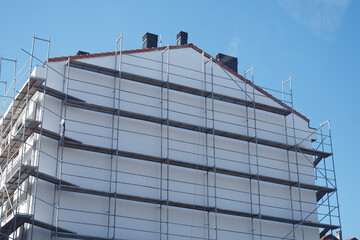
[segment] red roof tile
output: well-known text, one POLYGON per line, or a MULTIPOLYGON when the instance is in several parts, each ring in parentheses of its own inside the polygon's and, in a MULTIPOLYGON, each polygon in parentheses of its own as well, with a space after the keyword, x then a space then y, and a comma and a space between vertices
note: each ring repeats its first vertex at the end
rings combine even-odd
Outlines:
POLYGON ((338 238, 331 234, 328 234, 324 236, 319 240, 338 240, 338 238))
MULTIPOLYGON (((198 52, 203 53, 207 58, 211 59, 223 68, 230 72, 248 84, 253 86, 253 83, 247 79, 246 79, 241 75, 235 72, 214 58, 209 54, 205 52, 191 43, 184 45, 169 46, 170 50, 171 49, 192 48, 198 52)), ((65 61, 69 59, 80 59, 96 57, 115 55, 115 51, 111 52, 97 53, 80 55, 68 56, 50 58, 48 61, 51 62, 65 61)), ((282 103, 282 101, 278 99, 260 87, 254 84, 255 89, 267 96, 282 106, 290 110, 293 110, 296 115, 297 115, 309 123, 309 119, 294 109, 287 105, 282 103)), ((130 50, 126 50, 122 51, 122 54, 128 54, 148 52, 155 51, 164 50, 168 47, 157 47, 155 48, 150 48, 130 50)), ((116 53, 119 54, 119 51, 116 53)))

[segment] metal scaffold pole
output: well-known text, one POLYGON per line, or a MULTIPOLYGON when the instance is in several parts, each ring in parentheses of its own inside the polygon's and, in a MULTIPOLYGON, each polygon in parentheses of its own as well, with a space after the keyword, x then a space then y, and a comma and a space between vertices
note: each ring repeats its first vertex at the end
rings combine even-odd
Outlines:
POLYGON ((42 96, 42 102, 39 106, 40 109, 35 110, 40 112, 39 116, 40 120, 40 128, 37 142, 38 144, 36 158, 33 164, 37 169, 35 177, 35 185, 33 201, 33 206, 32 208, 33 214, 31 229, 31 240, 33 239, 34 233, 34 224, 36 211, 36 205, 38 197, 37 195, 38 189, 38 182, 39 176, 38 178, 42 147, 42 136, 43 130, 44 112, 46 100, 46 95, 47 81, 49 69, 49 64, 48 60, 50 55, 50 47, 51 41, 49 38, 48 40, 35 37, 35 40, 39 40, 47 43, 47 52, 46 59, 44 63, 46 67, 45 69, 44 84, 43 82, 44 90, 42 96))
MULTIPOLYGON (((290 84, 290 89, 291 87, 291 76, 287 79, 288 80, 282 81, 282 91, 283 105, 285 109, 286 107, 286 99, 285 84, 288 83, 290 84)), ((291 210, 291 219, 294 220, 295 220, 294 214, 293 197, 292 186, 289 186, 289 194, 291 210)), ((291 167, 291 163, 289 150, 287 150, 287 156, 288 174, 288 178, 290 182, 292 180, 291 173, 292 172, 291 167)), ((288 127, 287 120, 287 116, 284 116, 284 122, 285 140, 286 144, 289 144, 288 127)), ((296 225, 292 224, 292 239, 296 240, 295 239, 295 226, 296 225)))
MULTIPOLYGON (((339 199, 337 188, 336 174, 334 158, 334 157, 333 153, 331 156, 332 168, 334 177, 334 181, 336 192, 335 190, 336 200, 336 204, 338 221, 339 229, 340 233, 342 231, 341 216, 340 214, 339 199)), ((328 120, 328 128, 329 134, 330 148, 332 154, 333 152, 332 136, 331 129, 330 120, 328 120)), ((329 199, 329 196, 328 197, 329 199)), ((330 213, 331 215, 331 212, 330 213)))
MULTIPOLYGON (((164 147, 163 138, 164 132, 163 128, 166 123, 166 135, 165 139, 166 143, 166 162, 165 160, 166 166, 166 179, 165 177, 166 185, 166 199, 164 200, 163 192, 164 188, 164 160, 160 164, 160 199, 165 201, 167 206, 166 211, 166 219, 165 223, 166 227, 166 239, 170 238, 169 237, 169 208, 168 204, 169 200, 169 161, 168 163, 170 151, 169 146, 169 53, 170 49, 168 45, 161 53, 161 80, 162 84, 160 90, 160 107, 161 113, 160 113, 162 120, 164 117, 164 86, 166 86, 166 121, 162 122, 160 126, 160 155, 161 159, 164 159, 164 147), (164 73, 164 55, 166 52, 166 69, 164 73), (164 79, 164 74, 166 74, 165 82, 164 79)), ((160 210, 159 217, 160 222, 159 226, 160 234, 160 239, 163 239, 163 231, 164 233, 163 224, 164 220, 163 219, 163 211, 164 209, 163 204, 160 204, 160 210)))
POLYGON ((167 107, 166 112, 167 110, 166 119, 166 128, 167 128, 166 132, 167 148, 166 160, 166 164, 167 172, 166 170, 167 175, 166 179, 167 183, 166 184, 167 188, 166 195, 167 193, 166 201, 167 209, 166 214, 167 212, 166 219, 166 223, 167 229, 166 231, 167 235, 167 240, 169 240, 169 208, 170 188, 170 167, 169 163, 170 155, 170 127, 169 122, 170 118, 169 113, 170 115, 170 105, 169 107, 170 101, 170 90, 169 86, 170 80, 169 70, 170 58, 170 48, 168 45, 167 50, 167 65, 166 74, 167 90, 166 88, 167 94, 167 98, 166 96, 167 103, 167 107))
POLYGON ((164 119, 164 106, 163 108, 164 100, 164 86, 166 86, 166 116, 165 121, 162 122, 160 126, 160 155, 161 159, 165 159, 165 161, 161 161, 160 166, 160 199, 164 202, 160 204, 159 215, 159 231, 160 239, 163 239, 163 232, 166 236, 166 239, 169 239, 169 196, 170 172, 169 174, 170 168, 169 160, 170 158, 170 146, 169 148, 170 140, 170 134, 169 115, 170 111, 169 107, 170 101, 169 99, 170 95, 170 90, 169 86, 170 78, 169 80, 170 75, 169 70, 170 62, 170 48, 168 45, 161 53, 161 77, 160 100, 161 119, 164 119), (166 123, 165 139, 166 143, 166 153, 164 156, 164 148, 163 137, 164 133, 163 127, 166 123), (164 180, 166 181, 166 200, 163 196, 164 184, 164 180), (166 221, 163 220, 164 216, 163 215, 164 208, 163 206, 165 202, 166 206, 166 221), (164 55, 166 52, 166 69, 164 73, 164 55), (166 175, 165 180, 164 177, 164 164, 166 164, 166 175), (164 231, 163 224, 164 222, 166 226, 165 233, 164 231), (165 80, 164 79, 164 74, 166 75, 165 80))
POLYGON ((113 230, 112 239, 115 239, 116 235, 116 228, 117 206, 117 189, 119 166, 119 158, 118 154, 119 148, 119 131, 120 121, 121 83, 121 75, 122 49, 122 45, 123 35, 121 34, 116 40, 115 52, 114 61, 114 70, 119 74, 114 76, 113 85, 113 101, 112 105, 113 109, 117 109, 112 116, 111 133, 111 149, 114 149, 114 154, 111 155, 110 160, 110 171, 109 192, 114 192, 114 197, 109 197, 108 202, 108 216, 107 237, 110 239, 111 217, 113 217, 113 230), (113 208, 113 214, 111 214, 111 204, 112 200, 114 201, 113 208), (114 167, 113 161, 115 161, 115 173, 113 177, 114 167), (119 48, 119 43, 120 45, 120 51, 119 48), (112 188, 114 184, 114 189, 112 188))
POLYGON ((217 196, 217 180, 216 155, 216 151, 215 140, 216 142, 215 133, 215 112, 214 93, 214 81, 213 64, 213 60, 212 58, 210 59, 211 65, 211 91, 212 111, 212 152, 213 162, 214 182, 214 202, 215 206, 214 210, 215 212, 215 239, 217 240, 218 238, 218 215, 217 196))
MULTIPOLYGON (((123 38, 123 34, 121 33, 120 37, 117 39, 116 44, 116 54, 118 53, 118 45, 120 41, 120 46, 119 63, 118 70, 119 74, 118 79, 119 79, 118 84, 118 96, 114 95, 114 99, 117 98, 117 104, 116 102, 117 107, 116 126, 116 154, 115 158, 116 162, 115 171, 115 187, 114 192, 115 190, 114 201, 114 215, 113 226, 114 224, 113 231, 113 237, 111 238, 115 239, 116 237, 116 228, 117 206, 117 191, 118 193, 117 185, 118 181, 119 163, 119 143, 120 125, 121 95, 121 84, 122 62, 122 58, 123 38)), ((114 89, 116 89, 116 76, 114 82, 114 89)), ((115 59, 117 58, 117 54, 116 56, 115 54, 115 59)))
MULTIPOLYGON (((298 194, 299 196, 298 197, 300 209, 300 217, 301 221, 300 223, 301 227, 302 237, 303 240, 305 239, 304 232, 304 228, 303 221, 304 221, 302 205, 303 205, 302 200, 301 193, 302 195, 300 183, 301 180, 300 179, 299 164, 298 153, 296 150, 295 152, 296 168, 297 180, 298 194)), ((297 143, 295 119, 294 107, 293 100, 292 84, 291 83, 290 88, 291 105, 292 115, 292 122, 293 134, 293 138, 294 140, 293 145, 294 145, 296 149, 300 143, 297 143)))
MULTIPOLYGON (((245 96, 245 100, 249 100, 249 98, 252 102, 253 100, 248 94, 247 86, 248 84, 246 75, 253 70, 252 69, 252 68, 247 71, 244 71, 244 86, 245 84, 244 90, 245 96)), ((254 211, 253 208, 253 199, 252 182, 252 178, 250 178, 249 181, 249 196, 250 208, 250 212, 252 215, 254 211)), ((251 166, 252 166, 251 159, 251 147, 250 142, 247 142, 247 148, 248 166, 248 170, 251 175, 252 171, 251 166)), ((249 105, 246 105, 246 109, 245 114, 246 112, 246 116, 245 122, 246 120, 246 132, 247 136, 250 136, 250 129, 249 122, 250 118, 249 113, 249 105)), ((252 240, 254 240, 255 237, 254 232, 254 218, 251 218, 251 234, 252 240)))
MULTIPOLYGON (((202 59, 201 57, 202 66, 203 88, 206 92, 207 88, 207 80, 206 76, 207 74, 206 69, 206 65, 207 61, 205 61, 204 51, 203 53, 202 51, 202 59)), ((205 171, 206 177, 206 206, 208 207, 210 206, 209 191, 209 171, 205 171)), ((205 155, 206 161, 205 166, 209 166, 208 142, 208 132, 204 132, 205 140, 205 155)), ((207 98, 204 98, 204 123, 206 129, 208 127, 207 108, 207 98)), ((207 234, 209 240, 210 238, 210 212, 207 212, 207 234)))
POLYGON ((58 175, 59 183, 57 187, 58 192, 56 206, 56 218, 55 227, 56 227, 54 235, 55 235, 55 239, 58 239, 58 234, 60 214, 60 203, 61 197, 62 181, 64 157, 64 146, 66 131, 67 108, 68 102, 68 93, 70 81, 70 57, 69 57, 64 67, 64 69, 66 73, 64 76, 63 88, 63 92, 65 93, 64 99, 62 102, 60 122, 59 131, 59 135, 60 137, 59 142, 60 152, 59 150, 60 156, 60 158, 58 158, 58 175))
POLYGON ((257 197, 258 195, 258 213, 259 225, 259 229, 260 239, 263 239, 262 225, 262 221, 261 202, 261 198, 260 179, 259 158, 258 145, 258 131, 257 127, 256 108, 256 104, 254 76, 254 69, 252 65, 251 70, 252 83, 253 101, 254 123, 255 150, 256 166, 256 175, 258 192, 257 197))

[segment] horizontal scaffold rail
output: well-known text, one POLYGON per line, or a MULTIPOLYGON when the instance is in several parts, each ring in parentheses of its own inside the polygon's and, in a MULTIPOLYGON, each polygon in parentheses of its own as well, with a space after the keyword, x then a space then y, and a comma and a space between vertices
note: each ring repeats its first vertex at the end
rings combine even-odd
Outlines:
POLYGON ((52 231, 56 231, 61 232, 75 234, 75 232, 69 231, 60 227, 56 227, 50 224, 34 219, 33 220, 33 215, 25 214, 18 214, 16 215, 11 217, 11 219, 5 224, 0 228, 0 240, 4 240, 9 239, 8 235, 10 235, 14 232, 14 228, 15 230, 21 226, 26 223, 30 224, 34 224, 34 226, 40 227, 47 230, 52 231))
POLYGON ((11 103, 8 108, 4 115, 3 115, 1 120, 2 128, 2 138, 5 138, 7 136, 11 129, 11 120, 14 124, 15 123, 21 114, 26 105, 26 99, 28 95, 30 100, 34 94, 35 94, 38 89, 43 83, 45 81, 43 78, 35 77, 31 76, 24 84, 11 103))
POLYGON ((288 219, 274 216, 262 215, 238 211, 216 208, 212 206, 206 206, 177 202, 144 197, 136 196, 113 192, 108 192, 77 187, 64 186, 60 188, 62 191, 66 191, 79 193, 99 196, 120 199, 139 202, 146 203, 162 205, 166 205, 172 207, 202 211, 221 214, 258 219, 276 222, 291 224, 301 224, 305 226, 313 227, 318 228, 325 228, 336 229, 340 226, 319 223, 310 221, 305 221, 288 219))
POLYGON ((90 240, 95 240, 93 239, 100 240, 112 240, 115 238, 109 238, 94 236, 84 235, 69 233, 59 232, 58 234, 57 232, 57 237, 64 238, 73 239, 90 240))
POLYGON ((6 160, 11 158, 16 155, 16 154, 23 142, 23 140, 26 141, 33 133, 38 127, 40 124, 40 122, 28 119, 25 122, 21 127, 17 129, 16 133, 12 136, 8 136, 10 137, 10 141, 6 141, 2 147, 1 145, 0 156, 0 167, 2 167, 6 164, 6 160), (25 128, 25 135, 24 132, 24 126, 25 128))
MULTIPOLYGON (((254 137, 236 133, 213 129, 208 127, 204 127, 187 123, 177 121, 173 120, 168 121, 169 126, 184 129, 198 132, 213 133, 217 136, 235 139, 249 142, 276 148, 278 148, 295 152, 300 152, 306 154, 317 156, 317 160, 331 156, 331 153, 324 152, 312 149, 302 147, 295 145, 291 145, 269 140, 254 137)), ((71 106, 92 111, 110 114, 118 115, 122 117, 130 118, 154 123, 161 124, 167 124, 167 118, 161 118, 138 113, 127 111, 121 110, 114 108, 106 107, 94 104, 87 103, 84 101, 79 101, 68 99, 67 106, 71 106)))
POLYGON ((77 61, 71 59, 67 62, 68 66, 89 71, 111 76, 117 77, 121 76, 121 78, 141 83, 159 87, 169 87, 169 89, 186 93, 198 96, 206 97, 210 96, 217 100, 244 106, 252 106, 259 110, 270 112, 286 116, 293 112, 288 109, 276 107, 256 102, 233 97, 217 93, 213 93, 211 92, 170 82, 168 84, 167 82, 152 78, 122 71, 122 72, 116 70, 103 67, 96 65, 86 63, 77 61))
MULTIPOLYGON (((198 164, 165 158, 153 156, 137 153, 107 148, 91 145, 84 144, 77 141, 69 140, 64 140, 64 146, 67 147, 81 150, 100 153, 105 154, 114 155, 116 154, 121 157, 129 158, 151 162, 162 163, 168 163, 169 165, 191 169, 210 172, 214 172, 215 171, 214 167, 198 164)), ((326 187, 308 184, 267 176, 259 175, 216 167, 216 173, 231 176, 239 177, 249 179, 259 179, 260 181, 272 183, 281 185, 290 186, 296 186, 304 189, 317 191, 317 197, 319 201, 325 193, 330 193, 336 190, 335 189, 326 187)), ((46 134, 49 130, 43 131, 43 135, 51 138, 55 140, 58 140, 57 134, 52 132, 52 134, 46 134)))

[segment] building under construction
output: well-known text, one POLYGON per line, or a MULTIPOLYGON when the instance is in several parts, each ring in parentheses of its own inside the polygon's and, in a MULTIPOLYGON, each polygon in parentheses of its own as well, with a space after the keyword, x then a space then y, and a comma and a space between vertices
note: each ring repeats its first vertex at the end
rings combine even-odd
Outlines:
POLYGON ((289 239, 314 240, 341 229, 330 127, 328 120, 316 128, 309 127, 309 119, 293 109, 291 78, 284 80, 278 91, 255 85, 253 67, 239 75, 237 58, 218 53, 215 58, 194 45, 187 43, 187 33, 180 31, 173 46, 158 46, 158 35, 145 33, 141 50, 123 50, 123 36, 117 38, 115 51, 93 54, 80 51, 74 56, 49 58, 50 40, 33 37, 32 50, 28 52, 29 59, 24 66, 18 68, 16 60, 1 57, 0 68, 2 90, 1 113, 0 187, 1 215, 0 239, 90 239, 173 240, 196 239, 226 240, 230 239, 261 240, 289 239), (39 41, 48 44, 46 56, 35 56, 39 41))

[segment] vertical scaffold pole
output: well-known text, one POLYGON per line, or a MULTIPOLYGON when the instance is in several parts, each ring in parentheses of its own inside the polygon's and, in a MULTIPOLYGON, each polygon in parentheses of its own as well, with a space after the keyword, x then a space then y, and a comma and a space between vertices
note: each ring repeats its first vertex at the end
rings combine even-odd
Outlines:
MULTIPOLYGON (((283 107, 286 108, 286 100, 285 85, 288 82, 291 88, 291 76, 289 76, 288 80, 282 81, 282 93, 283 103, 283 107)), ((294 220, 294 214, 293 199, 292 186, 290 186, 289 189, 290 202, 291 208, 291 212, 292 220, 294 220)), ((291 175, 291 168, 290 155, 289 150, 287 150, 287 154, 288 172, 288 178, 290 182, 292 180, 291 175)), ((287 116, 284 116, 285 138, 286 145, 287 144, 289 144, 288 128, 287 123, 287 116)), ((296 225, 292 224, 292 239, 295 239, 295 226, 296 225)))
MULTIPOLYGON (((253 213, 253 202, 252 197, 253 199, 252 186, 252 180, 250 177, 249 182, 249 189, 250 211, 252 215, 253 213)), ((252 67, 250 70, 246 71, 244 71, 244 79, 245 88, 244 86, 245 92, 245 100, 248 100, 248 98, 252 100, 248 94, 247 85, 248 85, 246 76, 251 70, 252 72, 252 67)), ((248 140, 247 144, 248 162, 248 169, 250 175, 252 171, 251 168, 251 152, 250 143, 248 140)), ((249 107, 250 106, 246 105, 246 124, 247 136, 250 136, 250 132, 249 119, 250 118, 249 113, 249 107)), ((255 219, 251 218, 251 232, 252 240, 254 240, 254 220, 255 219)))
POLYGON ((170 175, 169 170, 170 172, 169 158, 170 160, 170 145, 169 147, 170 141, 170 136, 169 129, 170 131, 169 124, 169 117, 170 107, 169 105, 170 101, 169 99, 170 95, 169 80, 170 82, 169 75, 169 70, 170 52, 170 48, 168 45, 167 58, 167 68, 166 72, 167 86, 167 116, 166 120, 167 128, 167 162, 166 160, 167 166, 167 196, 166 200, 167 208, 167 240, 169 239, 169 194, 170 188, 169 183, 170 185, 170 178, 169 180, 170 175))
POLYGON ((257 170, 256 170, 258 194, 257 193, 258 199, 258 213, 259 225, 259 229, 260 239, 264 238, 263 237, 262 232, 262 222, 261 203, 261 196, 260 181, 259 174, 260 176, 259 166, 259 162, 258 143, 257 128, 256 109, 256 99, 254 77, 254 68, 252 65, 251 70, 253 96, 253 102, 254 122, 254 127, 255 147, 256 167, 257 170))
MULTIPOLYGON (((326 193, 327 197, 327 202, 329 222, 331 226, 332 225, 332 221, 331 212, 332 212, 330 202, 330 194, 328 193, 326 193)), ((325 148, 324 146, 325 142, 325 138, 323 134, 323 130, 322 126, 320 126, 320 130, 321 148, 323 152, 325 152, 325 148)), ((331 181, 328 179, 326 159, 323 160, 324 169, 324 173, 326 180, 326 187, 330 186, 329 185, 329 181, 331 181)), ((333 233, 333 230, 331 230, 331 233, 333 233)))
POLYGON ((210 59, 211 63, 211 85, 212 109, 212 148, 213 162, 214 182, 214 199, 215 209, 214 207, 215 215, 215 239, 217 240, 218 238, 218 222, 217 203, 217 184, 216 165, 216 159, 215 134, 215 112, 214 93, 214 83, 213 64, 213 60, 212 58, 210 59))
POLYGON ((50 53, 50 48, 51 40, 40 39, 35 37, 35 38, 48 43, 46 61, 44 64, 46 63, 45 74, 45 79, 43 84, 44 86, 44 90, 42 94, 43 98, 42 99, 42 105, 41 103, 39 107, 40 107, 39 111, 41 112, 39 118, 41 119, 40 122, 40 129, 38 137, 38 140, 37 155, 35 159, 34 164, 37 168, 35 179, 35 185, 33 201, 33 208, 32 206, 33 215, 31 227, 31 240, 33 239, 35 215, 36 211, 37 194, 38 184, 38 171, 40 164, 40 160, 42 148, 42 137, 43 125, 44 115, 45 101, 48 73, 49 65, 48 67, 49 62, 48 61, 50 53))
MULTIPOLYGON (((297 180, 298 193, 299 197, 298 197, 300 209, 300 220, 302 235, 302 239, 304 240, 304 229, 303 220, 302 201, 301 195, 300 178, 299 166, 298 151, 295 151, 296 168, 297 180)), ((291 81, 290 87, 291 107, 292 122, 293 134, 294 142, 293 144, 295 148, 295 150, 298 148, 297 141, 295 123, 295 116, 294 109, 293 96, 292 87, 292 83, 291 81)))
POLYGON ((336 205, 338 216, 338 223, 340 227, 340 231, 342 231, 341 217, 340 212, 339 204, 339 200, 337 188, 336 173, 335 168, 334 157, 333 150, 332 139, 331 128, 330 121, 329 119, 328 124, 329 135, 330 143, 331 156, 332 162, 333 172, 334 176, 334 180, 336 196, 336 201, 337 207, 336 205))
POLYGON ((58 165, 59 165, 59 171, 58 173, 59 177, 58 194, 58 198, 56 206, 56 210, 57 214, 56 213, 55 235, 55 239, 58 239, 58 232, 60 213, 60 201, 62 182, 63 163, 64 161, 64 145, 66 132, 65 125, 66 127, 67 114, 67 110, 68 92, 70 81, 70 57, 69 57, 66 64, 65 65, 65 69, 66 73, 64 76, 64 83, 63 88, 65 95, 62 105, 62 110, 60 124, 60 138, 59 142, 61 150, 60 151, 60 157, 58 165))
POLYGON ((169 172, 170 168, 169 162, 170 156, 170 150, 169 146, 170 142, 169 135, 170 135, 169 130, 169 111, 170 113, 169 104, 170 89, 169 86, 169 78, 170 72, 169 74, 170 56, 170 46, 168 46, 162 51, 161 60, 161 79, 163 83, 161 87, 161 101, 160 99, 161 107, 161 118, 164 119, 163 112, 163 104, 164 100, 163 91, 165 85, 166 87, 166 154, 164 159, 163 148, 163 125, 165 121, 161 124, 161 157, 164 161, 161 162, 160 169, 160 199, 164 201, 160 205, 160 239, 163 239, 162 234, 164 230, 162 226, 163 220, 163 204, 166 203, 166 239, 169 240, 169 185, 170 181, 169 176, 170 176, 169 172), (166 200, 163 199, 163 192, 164 188, 163 183, 163 166, 165 161, 166 163, 166 200), (166 83, 163 76, 164 72, 163 64, 164 66, 164 55, 166 52, 166 83))
MULTIPOLYGON (((120 102, 120 91, 121 71, 122 49, 122 33, 116 40, 115 52, 114 57, 114 69, 118 74, 114 76, 113 85, 113 109, 117 108, 117 111, 113 113, 112 117, 111 132, 111 149, 114 149, 114 140, 115 142, 116 146, 114 154, 111 153, 110 162, 110 177, 109 192, 112 192, 113 186, 113 166, 114 156, 115 154, 115 169, 114 192, 114 200, 113 198, 114 203, 113 208, 114 206, 113 213, 113 234, 112 238, 115 239, 116 225, 116 216, 117 200, 116 195, 117 197, 117 192, 118 156, 119 131, 120 102), (120 52, 118 51, 119 41, 120 43, 120 52), (118 55, 120 55, 120 61, 118 61, 118 55), (116 135, 115 140, 114 137, 116 130, 116 135), (117 84, 118 80, 119 78, 119 83, 117 84)), ((111 201, 113 197, 109 197, 108 202, 108 218, 107 235, 108 239, 110 237, 110 233, 111 223, 110 225, 111 217, 111 201)))
MULTIPOLYGON (((160 146, 160 153, 161 159, 166 160, 161 162, 160 167, 160 199, 164 201, 163 191, 164 189, 163 178, 164 170, 163 168, 166 161, 167 167, 167 182, 166 189, 167 187, 166 196, 166 201, 167 206, 166 213, 166 235, 168 240, 168 200, 169 192, 168 194, 169 175, 168 171, 169 171, 169 124, 169 75, 169 45, 161 53, 161 80, 163 84, 161 85, 160 102, 161 114, 160 112, 161 119, 164 119, 164 86, 167 86, 166 90, 167 92, 167 97, 166 102, 167 100, 166 117, 166 122, 165 121, 161 123, 160 136, 161 143, 160 146), (165 153, 166 159, 164 156, 163 132, 164 123, 166 123, 166 154, 165 153), (167 62, 166 79, 166 83, 164 80, 164 54, 167 53, 167 62)), ((159 226, 160 234, 160 239, 163 239, 163 204, 160 204, 160 210, 159 217, 160 222, 159 226)))
MULTIPOLYGON (((207 75, 206 70, 206 63, 205 59, 204 52, 202 52, 202 59, 201 57, 202 64, 202 68, 203 82, 204 86, 203 88, 206 92, 207 88, 207 84, 206 75, 207 75)), ((210 203, 209 198, 209 171, 206 171, 206 205, 208 208, 210 203)), ((209 166, 208 143, 208 132, 204 132, 205 140, 205 150, 206 166, 209 166)), ((208 127, 207 110, 207 95, 204 99, 204 125, 206 129, 208 127)), ((207 212, 207 230, 208 240, 210 237, 210 212, 207 212)))
MULTIPOLYGON (((123 34, 121 33, 120 37, 117 39, 116 44, 116 55, 118 51, 118 44, 120 40, 120 48, 118 72, 118 77, 119 81, 118 85, 117 107, 116 130, 116 152, 115 157, 116 163, 115 170, 115 186, 114 205, 114 216, 113 223, 114 227, 113 232, 113 239, 115 239, 116 235, 116 226, 117 206, 117 185, 118 181, 119 163, 119 135, 120 129, 119 131, 120 124, 121 94, 121 83, 122 63, 122 50, 123 38, 123 34)), ((114 86, 116 87, 116 78, 115 76, 114 86)), ((114 57, 117 58, 117 55, 114 57)), ((115 97, 116 99, 116 94, 115 97)))

